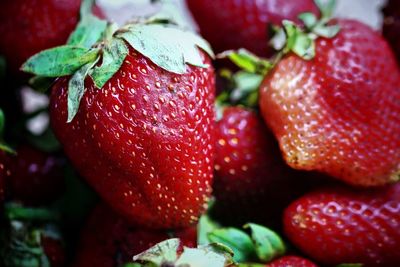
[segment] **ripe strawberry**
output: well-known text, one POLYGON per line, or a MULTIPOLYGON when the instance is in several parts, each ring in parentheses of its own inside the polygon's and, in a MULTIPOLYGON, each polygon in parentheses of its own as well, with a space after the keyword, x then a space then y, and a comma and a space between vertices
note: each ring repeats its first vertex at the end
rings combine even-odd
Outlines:
POLYGON ((251 221, 266 223, 281 217, 282 210, 302 192, 296 184, 298 174, 290 170, 281 157, 280 151, 275 139, 256 112, 248 108, 237 106, 235 107, 224 107, 221 119, 217 121, 216 139, 215 177, 213 186, 216 202, 213 208, 215 213, 224 218, 230 224, 237 222, 241 224, 251 221), (259 206, 270 206, 267 212, 260 212, 259 206))
POLYGON ((398 249, 400 245, 400 183, 388 187, 369 191, 359 191, 335 188, 319 190, 304 196, 293 203, 286 209, 284 219, 285 232, 290 240, 305 253, 319 262, 329 265, 344 263, 361 263, 365 266, 396 266, 400 261, 400 253, 398 249))
POLYGON ((45 153, 28 146, 21 146, 17 151, 17 155, 11 159, 12 161, 12 174, 7 181, 8 189, 9 193, 14 200, 19 200, 28 205, 35 205, 48 204, 58 198, 64 190, 64 178, 62 166, 62 160, 53 155, 45 153))
POLYGON ((307 61, 291 53, 278 63, 273 71, 266 77, 261 86, 259 101, 264 119, 271 128, 278 139, 285 159, 290 166, 297 169, 320 171, 352 184, 366 186, 379 185, 398 180, 400 156, 400 107, 399 103, 400 95, 399 85, 400 81, 400 73, 390 48, 378 33, 359 22, 348 20, 339 20, 340 32, 333 39, 319 38, 316 42, 316 55, 314 59, 307 61))
POLYGON ((388 41, 391 45, 397 57, 398 62, 400 62, 400 2, 396 0, 389 0, 386 6, 383 10, 384 15, 383 34, 388 41))
MULTIPOLYGON (((208 45, 203 39, 172 24, 166 23, 158 17, 141 19, 118 30, 109 23, 107 29, 80 25, 67 45, 47 50, 34 56, 24 64, 23 69, 37 75, 52 77, 72 75, 72 77, 58 79, 52 89, 50 108, 52 125, 67 154, 77 169, 112 207, 132 222, 147 227, 167 229, 192 225, 206 208, 211 189, 214 144, 213 109, 215 90, 214 74, 209 55, 213 56, 208 45), (86 32, 93 38, 93 29, 98 30, 98 39, 91 43, 81 36, 86 32)), ((98 19, 95 24, 102 26, 108 25, 98 19)))
MULTIPOLYGON (((2 36, 0 40, 0 53, 6 58, 8 66, 12 73, 16 73, 24 61, 39 51, 55 46, 64 44, 70 34, 74 29, 79 19, 79 9, 81 0, 32 0, 30 1, 18 0, 12 1, 2 1, 0 5, 0 35, 2 36)), ((97 7, 96 13, 101 16, 101 13, 97 7)))
MULTIPOLYGON (((95 266, 116 267, 132 261, 132 257, 160 242, 171 237, 166 231, 156 231, 136 229, 119 216, 114 213, 110 208, 103 204, 99 204, 94 210, 82 231, 80 243, 77 250, 77 256, 73 266, 78 267, 95 266)), ((195 227, 177 231, 174 235, 180 238, 185 246, 196 246, 196 234, 195 227)))
POLYGON ((284 256, 266 265, 266 267, 317 267, 317 265, 307 259, 296 256, 284 256))
POLYGON ((307 12, 312 12, 318 15, 318 10, 313 0, 290 1, 286 0, 264 0, 260 1, 254 0, 237 1, 231 0, 187 0, 186 2, 200 28, 201 34, 209 41, 216 52, 220 52, 231 49, 245 48, 260 56, 270 55, 273 51, 268 45, 268 42, 272 36, 269 26, 274 25, 280 25, 284 19, 288 19, 298 21, 297 17, 300 13, 307 12))

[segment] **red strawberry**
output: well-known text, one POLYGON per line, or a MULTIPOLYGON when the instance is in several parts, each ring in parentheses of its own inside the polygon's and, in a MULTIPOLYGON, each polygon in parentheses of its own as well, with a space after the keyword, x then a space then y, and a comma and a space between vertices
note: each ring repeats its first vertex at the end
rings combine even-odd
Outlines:
MULTIPOLYGON (((128 218, 140 224, 159 228, 182 227, 195 223, 198 215, 204 211, 211 190, 213 141, 212 130, 214 91, 214 80, 212 68, 204 69, 189 67, 186 74, 178 75, 163 70, 142 55, 131 49, 121 68, 101 90, 97 89, 89 79, 86 83, 86 91, 79 111, 76 117, 70 124, 66 123, 67 119, 67 79, 61 79, 53 86, 51 101, 51 116, 53 128, 67 153, 77 169, 112 206, 128 218)), ((205 63, 212 64, 207 58, 203 57, 205 63)))
POLYGON ((51 267, 60 267, 64 266, 66 261, 66 257, 64 249, 60 240, 51 238, 51 237, 42 235, 41 242, 44 252, 48 259, 51 267))
POLYGON ((400 2, 396 0, 389 0, 386 6, 383 10, 384 16, 383 34, 392 46, 393 49, 397 56, 398 63, 400 60, 400 2))
POLYGON ((297 169, 320 171, 352 184, 366 186, 379 185, 398 180, 400 156, 400 89, 400 73, 390 48, 380 35, 360 22, 348 20, 338 20, 341 30, 337 36, 331 39, 323 38, 316 39, 316 55, 314 59, 307 61, 291 53, 277 64, 272 72, 266 77, 261 86, 259 101, 264 119, 271 128, 279 141, 281 149, 288 164, 297 169))
MULTIPOLYGON (((64 44, 70 34, 74 29, 79 19, 79 9, 81 0, 33 0, 29 1, 21 0, 16 0, 12 1, 2 1, 0 5, 0 35, 2 36, 0 40, 0 54, 4 55, 10 68, 13 73, 17 72, 24 61, 34 54, 42 50, 59 45, 64 44)), ((95 12, 100 15, 102 13, 98 10, 95 12)))
POLYGON ((289 238, 295 245, 312 258, 322 263, 329 265, 344 263, 361 263, 365 266, 396 266, 400 261, 400 253, 398 249, 400 245, 400 183, 389 187, 377 189, 373 191, 359 191, 335 188, 316 191, 306 195, 294 202, 286 209, 284 219, 285 232, 289 238))
POLYGON ((29 59, 21 68, 25 71, 46 77, 69 76, 73 77, 58 79, 53 86, 50 107, 52 126, 67 154, 77 169, 112 207, 132 222, 146 227, 167 229, 191 226, 206 208, 211 189, 214 146, 213 109, 215 94, 214 73, 210 58, 213 54, 208 44, 198 36, 173 23, 165 22, 173 19, 160 14, 146 19, 139 19, 116 30, 114 25, 100 20, 91 20, 97 27, 80 24, 71 36, 67 45, 43 51, 29 59))
MULTIPOLYGON (((80 244, 77 250, 77 256, 73 266, 78 267, 96 266, 113 267, 121 266, 125 263, 131 262, 133 256, 146 250, 155 244, 171 237, 166 231, 142 230, 133 227, 104 204, 99 204, 90 216, 85 227, 83 228, 81 237, 80 244)), ((196 231, 194 227, 177 231, 174 235, 180 238, 185 246, 196 246, 196 231)))
POLYGON ((12 174, 8 180, 9 193, 14 200, 16 199, 30 205, 35 205, 48 204, 56 199, 60 196, 64 189, 64 178, 62 166, 62 161, 54 155, 48 154, 28 146, 21 146, 17 151, 17 155, 13 157, 12 170, 12 174))
POLYGON ((209 41, 216 52, 221 52, 225 50, 232 49, 246 48, 256 54, 262 56, 271 54, 271 48, 267 45, 272 35, 269 26, 274 25, 280 25, 283 19, 288 19, 297 21, 297 16, 301 13, 309 11, 318 14, 318 10, 313 0, 289 1, 291 0, 245 0, 241 1, 227 0, 186 0, 187 4, 200 28, 201 34, 209 41))
POLYGON ((217 200, 214 208, 216 213, 221 213, 230 224, 235 220, 242 224, 251 221, 266 223, 269 219, 279 217, 284 207, 300 195, 296 191, 301 192, 298 187, 292 186, 296 181, 294 176, 299 176, 295 172, 291 171, 283 161, 276 141, 256 112, 244 107, 236 107, 224 107, 221 120, 217 121, 216 138, 216 154, 215 165, 214 194, 217 200), (265 205, 271 206, 268 213, 260 212, 260 205, 265 207, 265 205))
POLYGON ((317 265, 307 259, 296 256, 284 256, 266 265, 266 267, 317 267, 317 265))

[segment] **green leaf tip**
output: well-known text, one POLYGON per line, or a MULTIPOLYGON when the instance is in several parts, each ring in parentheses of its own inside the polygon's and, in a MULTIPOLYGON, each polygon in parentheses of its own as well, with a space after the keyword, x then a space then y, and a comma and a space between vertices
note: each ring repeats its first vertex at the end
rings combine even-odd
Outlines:
POLYGON ((321 12, 322 19, 323 18, 331 18, 334 10, 336 6, 336 0, 314 0, 315 3, 318 7, 321 12))
POLYGON ((234 260, 238 262, 243 262, 254 256, 254 251, 255 251, 253 243, 250 237, 246 233, 241 230, 231 227, 226 228, 222 228, 216 229, 208 234, 209 241, 217 243, 221 243, 229 247, 233 250, 234 254, 234 260))
POLYGON ((86 48, 90 48, 95 44, 100 41, 104 34, 107 27, 107 21, 98 18, 90 14, 88 14, 81 19, 76 28, 71 34, 66 44, 78 46, 86 48))
POLYGON ((97 57, 98 50, 94 49, 88 51, 88 49, 82 47, 70 45, 64 45, 57 47, 48 49, 43 51, 36 54, 30 58, 22 65, 21 70, 30 73, 46 77, 57 77, 71 75, 75 73, 79 68, 87 63, 92 61, 96 59, 97 57))
POLYGON ((249 223, 244 226, 245 229, 251 229, 251 235, 255 248, 258 259, 263 262, 268 262, 277 257, 278 256, 284 255, 285 251, 286 251, 284 243, 280 237, 276 233, 265 227, 257 224, 249 223))
POLYGON ((133 262, 147 263, 151 263, 157 266, 161 266, 162 263, 167 262, 174 262, 178 259, 178 254, 177 252, 180 246, 180 240, 176 238, 172 238, 161 242, 152 247, 145 251, 133 257, 133 262))
POLYGON ((91 68, 97 63, 98 58, 95 62, 88 63, 83 66, 77 71, 74 74, 70 79, 68 83, 68 89, 67 108, 68 112, 67 123, 69 123, 73 120, 77 113, 79 108, 80 103, 85 91, 85 80, 91 68))
POLYGON ((239 67, 244 70, 250 73, 254 73, 265 74, 274 66, 269 60, 258 57, 249 51, 242 48, 238 50, 228 50, 216 56, 219 58, 223 58, 227 57, 228 58, 239 67))
POLYGON ((178 27, 172 25, 154 24, 137 24, 135 25, 131 25, 124 30, 117 33, 117 37, 121 38, 127 41, 131 47, 151 60, 156 65, 170 72, 178 74, 183 74, 187 72, 186 65, 187 64, 203 68, 205 68, 209 66, 204 64, 200 53, 199 48, 213 58, 214 55, 208 43, 203 39, 192 32, 183 30, 178 27))

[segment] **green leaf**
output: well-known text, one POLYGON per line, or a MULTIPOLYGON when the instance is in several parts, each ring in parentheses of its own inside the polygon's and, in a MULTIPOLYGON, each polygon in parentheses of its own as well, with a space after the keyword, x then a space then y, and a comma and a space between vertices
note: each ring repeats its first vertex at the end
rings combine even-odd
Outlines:
POLYGON ((340 26, 338 25, 325 25, 319 24, 315 27, 314 27, 312 32, 319 36, 327 38, 332 38, 338 34, 340 30, 340 26))
POLYGON ((234 254, 234 260, 240 262, 244 262, 250 260, 255 254, 255 248, 251 239, 246 233, 240 230, 233 228, 220 228, 222 229, 217 229, 208 234, 208 239, 213 242, 221 243, 229 247, 233 250, 234 254))
POLYGON ((97 62, 97 60, 93 62, 88 63, 83 66, 77 71, 74 74, 70 79, 68 83, 68 94, 67 105, 68 115, 67 122, 70 123, 78 112, 80 103, 85 91, 85 80, 87 76, 89 71, 97 62))
POLYGON ((201 216, 199 220, 199 222, 197 226, 197 232, 198 234, 197 239, 197 243, 200 245, 204 245, 209 243, 208 236, 208 234, 214 230, 219 228, 220 226, 218 223, 212 220, 211 220, 209 216, 205 214, 206 215, 201 216))
POLYGON ((336 6, 336 0, 314 0, 321 12, 322 18, 331 18, 334 10, 336 6))
POLYGON ((180 245, 180 241, 176 238, 172 238, 161 242, 152 247, 145 251, 133 257, 133 262, 147 263, 151 263, 157 266, 162 266, 162 264, 167 262, 172 263, 176 261, 178 257, 177 251, 178 251, 180 245))
POLYGON ((294 47, 292 49, 293 52, 300 57, 306 60, 310 60, 314 58, 315 56, 315 43, 313 39, 311 38, 306 34, 301 34, 297 36, 294 47))
POLYGON ((232 93, 231 96, 231 100, 233 101, 237 101, 241 99, 245 96, 252 92, 257 91, 264 77, 262 75, 254 73, 251 73, 243 71, 239 71, 232 76, 232 77, 235 84, 235 88, 232 93))
POLYGON ((226 251, 226 246, 223 250, 222 247, 217 244, 211 244, 204 246, 200 246, 197 248, 191 248, 185 247, 183 252, 179 258, 174 265, 175 266, 206 267, 204 266, 211 267, 223 267, 231 265, 233 263, 232 256, 230 252, 226 251))
POLYGON ((199 47, 212 57, 214 56, 209 44, 203 39, 191 32, 180 29, 171 25, 150 24, 144 25, 137 24, 129 27, 129 28, 120 30, 117 36, 124 39, 137 51, 147 57, 158 66, 170 72, 181 74, 186 73, 186 64, 188 64, 200 67, 208 67, 202 62, 202 58, 199 47))
POLYGON ((101 65, 94 68, 90 74, 96 86, 101 89, 108 80, 111 79, 114 74, 119 70, 125 59, 128 53, 128 49, 125 44, 123 40, 117 38, 112 40, 111 46, 106 46, 103 50, 102 61, 101 65))
POLYGON ((9 220, 16 220, 25 221, 23 220, 32 221, 56 221, 60 219, 60 217, 58 213, 52 210, 44 208, 34 208, 24 207, 18 204, 14 203, 7 203, 4 208, 5 210, 4 212, 6 216, 9 220))
POLYGON ((78 24, 76 28, 72 33, 69 38, 67 43, 68 45, 77 46, 88 48, 90 48, 97 42, 101 39, 106 29, 107 25, 107 21, 98 18, 90 14, 83 17, 78 24))
POLYGON ((82 0, 81 6, 80 9, 80 15, 81 19, 88 15, 91 15, 93 7, 95 3, 95 0, 82 0))
POLYGON ((20 70, 41 76, 50 77, 57 77, 62 76, 71 75, 82 66, 96 59, 97 58, 98 50, 94 49, 88 51, 86 48, 68 45, 65 45, 45 50, 29 58, 27 62, 25 62, 20 70))
POLYGON ((310 12, 306 12, 301 14, 297 17, 305 24, 306 28, 311 29, 317 24, 318 20, 315 14, 314 14, 310 12))
POLYGON ((286 45, 283 51, 285 53, 292 51, 300 57, 306 60, 312 59, 315 55, 315 44, 314 40, 311 36, 304 32, 292 22, 284 19, 283 24, 284 28, 287 38, 286 45))
POLYGON ((247 50, 245 49, 240 49, 236 51, 230 50, 218 55, 219 58, 222 58, 227 57, 240 68, 248 72, 253 73, 266 74, 273 66, 273 64, 267 60, 258 57, 247 50))
POLYGON ((249 223, 243 227, 248 228, 251 230, 252 241, 253 240, 257 256, 263 262, 268 262, 276 257, 284 254, 286 249, 284 244, 282 240, 276 233, 265 227, 253 223, 249 223))

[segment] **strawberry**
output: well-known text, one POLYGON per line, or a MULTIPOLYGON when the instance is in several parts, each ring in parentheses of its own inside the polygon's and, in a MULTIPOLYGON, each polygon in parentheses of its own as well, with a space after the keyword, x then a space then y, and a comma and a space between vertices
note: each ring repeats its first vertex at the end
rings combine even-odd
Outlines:
POLYGON ((397 57, 398 62, 400 62, 400 5, 399 1, 393 0, 389 0, 386 6, 383 10, 384 15, 383 34, 388 41, 391 45, 397 57))
MULTIPOLYGON (((131 261, 133 256, 151 247, 155 244, 171 237, 169 233, 162 231, 138 229, 132 226, 122 218, 113 212, 109 207, 104 204, 99 204, 93 211, 82 231, 81 236, 80 243, 77 250, 77 255, 73 265, 75 267, 95 266, 114 267, 120 266, 131 261)), ((179 230, 172 234, 181 238, 184 245, 192 247, 196 245, 196 234, 195 227, 179 230)))
POLYGON ((276 25, 280 25, 283 20, 288 19, 297 21, 297 14, 308 11, 318 15, 318 10, 313 0, 290 1, 288 0, 261 0, 263 1, 253 0, 238 1, 230 0, 220 0, 216 1, 210 0, 187 0, 186 2, 200 29, 201 34, 209 41, 216 52, 221 52, 225 50, 234 49, 245 48, 260 56, 270 55, 273 51, 267 44, 272 36, 272 32, 269 26, 276 25))
POLYGON ((24 64, 23 69, 37 75, 51 77, 72 75, 57 80, 52 89, 50 108, 52 126, 65 151, 77 169, 106 201, 117 211, 133 223, 146 227, 167 229, 191 226, 206 208, 211 189, 214 144, 213 109, 215 90, 214 74, 210 58, 212 52, 204 40, 172 23, 167 22, 170 18, 162 19, 156 16, 145 19, 140 19, 117 30, 113 25, 96 20, 95 27, 82 23, 72 35, 67 45, 46 50, 34 56, 24 64), (83 38, 85 32, 95 39, 83 38), (99 31, 94 35, 93 30, 99 31))
POLYGON ((296 246, 313 259, 328 265, 333 265, 343 263, 361 263, 365 266, 396 266, 400 261, 400 253, 398 249, 400 245, 400 183, 391 186, 368 191, 359 191, 341 188, 320 189, 304 196, 294 202, 285 210, 284 221, 285 231, 288 237, 296 246))
POLYGON ((14 200, 19 200, 28 205, 35 205, 48 204, 58 198, 62 193, 64 189, 64 179, 62 167, 62 160, 54 155, 48 154, 28 146, 22 146, 17 149, 17 155, 11 159, 12 161, 12 174, 7 181, 8 189, 9 193, 14 200))
MULTIPOLYGON (((18 0, 13 1, 3 1, 0 5, 0 34, 2 37, 0 40, 0 54, 4 55, 7 61, 8 66, 12 73, 16 73, 23 62, 31 56, 40 51, 55 46, 64 44, 75 27, 79 19, 79 9, 81 0, 34 0, 30 1, 18 0)), ((101 16, 101 11, 97 8, 96 13, 101 16)))
POLYGON ((300 176, 289 169, 285 164, 281 157, 280 151, 275 139, 256 112, 250 109, 239 106, 223 108, 222 118, 217 121, 216 134, 216 144, 215 177, 213 186, 216 202, 212 211, 230 223, 237 222, 241 224, 250 221, 269 223, 281 215, 282 210, 302 192, 296 184, 295 176, 300 176), (270 207, 267 213, 259 211, 260 205, 270 207))
POLYGON ((399 179, 400 145, 400 107, 399 103, 400 95, 400 73, 393 55, 388 45, 379 34, 360 22, 349 20, 337 20, 341 31, 333 38, 320 38, 316 40, 315 57, 307 61, 292 52, 283 58, 265 78, 261 85, 259 102, 263 117, 274 133, 278 140, 286 162, 295 169, 310 170, 317 170, 352 184, 365 186, 382 185, 399 179))
POLYGON ((284 256, 266 265, 266 267, 317 267, 317 265, 307 259, 301 257, 295 256, 284 256))

